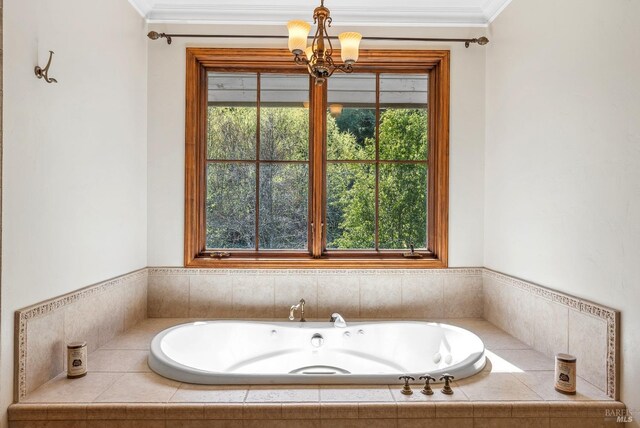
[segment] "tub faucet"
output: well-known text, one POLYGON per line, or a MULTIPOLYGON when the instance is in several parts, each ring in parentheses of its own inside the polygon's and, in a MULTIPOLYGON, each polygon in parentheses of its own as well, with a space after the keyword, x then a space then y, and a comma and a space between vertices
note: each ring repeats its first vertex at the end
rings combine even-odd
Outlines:
POLYGON ((306 303, 304 299, 300 299, 299 303, 296 305, 292 305, 290 309, 290 313, 289 318, 292 322, 295 318, 294 313, 296 310, 300 310, 300 322, 305 322, 306 320, 304 316, 304 307, 305 303, 306 303))
POLYGON ((333 313, 330 318, 330 322, 334 323, 334 327, 343 328, 347 326, 346 322, 342 316, 338 313, 333 313))

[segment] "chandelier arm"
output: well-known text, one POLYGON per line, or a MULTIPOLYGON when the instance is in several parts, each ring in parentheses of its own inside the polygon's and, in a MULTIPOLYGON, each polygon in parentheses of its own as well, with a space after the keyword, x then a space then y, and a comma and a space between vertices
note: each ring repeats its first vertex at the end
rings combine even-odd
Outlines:
MULTIPOLYGON (((326 39, 328 43, 329 47, 327 50, 327 55, 330 59, 333 52, 333 48, 331 40, 325 26, 324 32, 326 39)), ((328 25, 326 26, 330 27, 332 19, 330 16, 329 18, 327 18, 328 25)))

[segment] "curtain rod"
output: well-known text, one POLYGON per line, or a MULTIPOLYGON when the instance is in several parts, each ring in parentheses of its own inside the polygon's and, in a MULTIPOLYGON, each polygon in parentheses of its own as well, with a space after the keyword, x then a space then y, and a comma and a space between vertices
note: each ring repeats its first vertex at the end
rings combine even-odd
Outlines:
MULTIPOLYGON (((168 44, 171 44, 173 38, 225 38, 248 39, 262 38, 275 39, 288 39, 288 36, 274 35, 223 35, 201 34, 181 34, 159 33, 155 31, 151 31, 147 35, 149 39, 154 40, 165 38, 168 44)), ((466 48, 469 48, 470 44, 475 43, 482 47, 489 43, 489 39, 485 37, 473 38, 415 38, 393 37, 363 37, 363 40, 388 41, 430 42, 445 42, 464 43, 466 48)), ((334 36, 331 36, 330 39, 338 39, 334 36)))

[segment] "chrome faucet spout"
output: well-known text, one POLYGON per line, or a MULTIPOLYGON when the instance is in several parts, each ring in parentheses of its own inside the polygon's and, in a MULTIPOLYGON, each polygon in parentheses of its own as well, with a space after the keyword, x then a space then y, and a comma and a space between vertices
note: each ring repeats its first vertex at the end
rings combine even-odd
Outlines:
POLYGON ((306 303, 304 299, 301 299, 298 304, 294 305, 291 306, 290 311, 289 320, 293 321, 294 319, 295 321, 295 314, 294 316, 295 311, 300 310, 300 322, 306 322, 306 320, 304 316, 304 307, 305 303, 306 303))
POLYGON ((333 313, 330 318, 330 322, 334 323, 334 327, 342 328, 346 328, 347 324, 344 318, 338 313, 333 313))

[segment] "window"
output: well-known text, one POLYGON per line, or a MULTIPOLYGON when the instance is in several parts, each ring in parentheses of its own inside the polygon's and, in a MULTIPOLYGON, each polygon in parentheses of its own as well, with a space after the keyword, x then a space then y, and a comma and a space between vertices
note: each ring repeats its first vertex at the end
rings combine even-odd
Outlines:
POLYGON ((335 74, 323 86, 315 86, 304 68, 294 65, 288 51, 189 48, 187 54, 185 266, 206 267, 442 267, 447 266, 449 51, 363 51, 354 74, 335 74))

